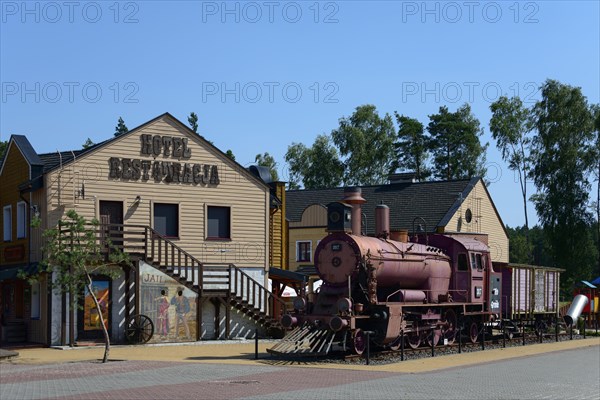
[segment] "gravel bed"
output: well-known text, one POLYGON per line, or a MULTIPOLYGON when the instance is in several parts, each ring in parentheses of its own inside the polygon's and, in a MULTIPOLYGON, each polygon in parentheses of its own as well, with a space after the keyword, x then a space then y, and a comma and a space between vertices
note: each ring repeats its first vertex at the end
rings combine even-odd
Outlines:
MULTIPOLYGON (((401 362, 401 355, 399 351, 395 353, 386 352, 379 354, 375 353, 371 353, 370 360, 370 364, 375 365, 383 365, 393 363, 401 362)), ((315 359, 314 362, 342 364, 365 364, 366 353, 361 357, 351 358, 345 359, 341 357, 315 359)), ((404 356, 404 360, 412 360, 431 357, 431 348, 424 347, 414 351, 411 349, 405 349, 404 356)), ((458 354, 458 346, 456 341, 454 346, 435 346, 435 357, 441 357, 445 355, 458 354)), ((485 346, 485 350, 496 349, 503 348, 503 342, 501 337, 490 341, 486 341, 485 346)), ((461 351, 464 353, 482 351, 480 344, 463 343, 461 351)), ((523 347, 522 337, 515 337, 511 340, 506 340, 506 348, 513 347, 523 347)), ((525 342, 526 345, 538 344, 540 339, 533 337, 526 337, 525 342)), ((543 343, 551 343, 555 342, 555 335, 549 335, 543 338, 543 343)), ((559 335, 558 341, 566 341, 570 340, 569 335, 559 335)), ((577 335, 573 334, 573 340, 583 339, 583 335, 577 335)))

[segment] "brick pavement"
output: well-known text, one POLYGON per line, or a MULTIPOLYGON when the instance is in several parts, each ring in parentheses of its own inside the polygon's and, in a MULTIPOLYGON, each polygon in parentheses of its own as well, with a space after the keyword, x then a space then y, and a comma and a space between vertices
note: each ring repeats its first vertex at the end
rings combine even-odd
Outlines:
MULTIPOLYGON (((59 356, 76 359, 87 353, 98 354, 97 349, 86 351, 61 351, 46 349, 42 353, 21 352, 29 358, 0 363, 0 396, 2 400, 61 398, 74 399, 247 399, 362 399, 436 398, 453 399, 546 399, 598 399, 600 391, 600 342, 597 338, 577 343, 535 345, 514 349, 496 350, 410 361, 389 365, 368 366, 312 365, 310 369, 303 365, 292 366, 270 359, 254 361, 244 345, 231 345, 216 347, 187 346, 179 348, 129 348, 130 359, 102 364, 92 358, 40 365, 39 362, 50 362, 59 356), (164 353, 171 354, 171 360, 138 359, 143 355, 156 357, 164 353), (47 357, 33 364, 32 354, 43 354, 47 357)), ((113 350, 113 359, 125 355, 125 350, 113 350)))

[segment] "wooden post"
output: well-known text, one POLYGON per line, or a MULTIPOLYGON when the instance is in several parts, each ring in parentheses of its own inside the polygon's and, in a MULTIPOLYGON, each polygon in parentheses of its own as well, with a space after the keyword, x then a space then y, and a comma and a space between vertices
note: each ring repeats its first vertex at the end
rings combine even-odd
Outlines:
POLYGON ((215 331, 216 339, 220 339, 220 302, 217 300, 216 302, 214 298, 211 300, 215 308, 215 312, 214 327, 215 331))
POLYGON ((197 294, 196 303, 196 341, 200 341, 202 338, 202 314, 203 300, 199 293, 197 294))
POLYGON ((226 298, 226 302, 225 307, 226 312, 225 333, 226 339, 230 339, 230 327, 231 311, 230 298, 230 294, 228 294, 226 298))

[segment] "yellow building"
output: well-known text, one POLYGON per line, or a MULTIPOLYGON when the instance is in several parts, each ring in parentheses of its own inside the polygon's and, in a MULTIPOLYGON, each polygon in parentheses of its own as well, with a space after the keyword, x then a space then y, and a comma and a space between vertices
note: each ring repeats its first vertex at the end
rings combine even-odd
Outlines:
MULTIPOLYGON (((481 178, 433 182, 414 182, 409 174, 396 174, 390 176, 390 182, 384 185, 362 186, 362 196, 368 201, 361 206, 364 215, 362 229, 364 234, 373 236, 375 228, 375 207, 382 203, 390 207, 390 227, 392 231, 422 232, 422 231, 461 235, 469 235, 487 243, 490 247, 493 262, 508 263, 508 237, 505 227, 485 185, 481 178)), ((314 250, 319 240, 326 235, 327 217, 326 204, 344 199, 343 188, 304 190, 287 191, 286 196, 286 211, 289 227, 289 260, 290 270, 309 270, 314 264, 314 250)))

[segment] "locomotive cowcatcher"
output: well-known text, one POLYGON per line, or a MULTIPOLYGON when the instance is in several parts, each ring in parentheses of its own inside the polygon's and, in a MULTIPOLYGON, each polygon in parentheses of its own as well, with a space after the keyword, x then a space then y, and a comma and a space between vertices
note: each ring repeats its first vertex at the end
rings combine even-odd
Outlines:
POLYGON ((312 296, 297 297, 294 302, 294 312, 282 316, 281 325, 291 330, 284 339, 268 351, 274 354, 324 355, 334 350, 360 354, 366 349, 367 331, 372 344, 381 348, 399 349, 402 343, 414 349, 422 345, 452 344, 457 337, 459 323, 463 326, 471 341, 476 342, 483 327, 488 326, 501 315, 502 275, 493 270, 488 246, 471 235, 449 235, 414 232, 410 239, 404 234, 390 236, 389 208, 382 204, 376 207, 376 237, 361 236, 361 205, 367 202, 362 197, 360 188, 346 188, 343 201, 328 204, 328 235, 321 240, 315 250, 315 267, 323 283, 317 293, 312 296))

